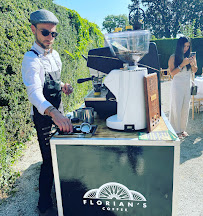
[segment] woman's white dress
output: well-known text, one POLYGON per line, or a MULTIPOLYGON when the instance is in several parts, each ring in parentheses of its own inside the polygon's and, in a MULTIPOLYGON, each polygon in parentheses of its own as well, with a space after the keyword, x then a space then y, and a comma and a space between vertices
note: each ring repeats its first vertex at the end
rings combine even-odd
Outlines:
POLYGON ((170 105, 169 120, 176 133, 180 133, 186 130, 188 119, 190 104, 190 100, 191 96, 190 93, 190 89, 191 83, 190 85, 191 75, 191 69, 187 70, 187 69, 186 65, 179 73, 174 76, 171 85, 171 92, 170 105))

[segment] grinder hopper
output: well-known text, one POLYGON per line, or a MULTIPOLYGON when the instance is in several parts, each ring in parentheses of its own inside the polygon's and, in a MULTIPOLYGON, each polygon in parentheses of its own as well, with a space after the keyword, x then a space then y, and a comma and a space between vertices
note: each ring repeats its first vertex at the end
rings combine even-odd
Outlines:
POLYGON ((128 63, 130 65, 134 65, 143 58, 145 54, 147 54, 149 50, 149 46, 150 32, 147 30, 139 30, 137 31, 127 31, 123 32, 106 34, 105 38, 110 48, 111 52, 121 60, 124 62, 128 63))

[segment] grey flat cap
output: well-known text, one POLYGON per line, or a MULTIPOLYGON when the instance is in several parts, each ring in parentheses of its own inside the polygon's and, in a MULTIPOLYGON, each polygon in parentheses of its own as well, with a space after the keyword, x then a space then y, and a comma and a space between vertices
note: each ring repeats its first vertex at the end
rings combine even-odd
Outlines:
POLYGON ((55 15, 53 13, 49 11, 44 9, 41 9, 36 11, 32 13, 31 13, 30 17, 30 21, 32 24, 45 23, 50 23, 57 24, 59 21, 55 15))

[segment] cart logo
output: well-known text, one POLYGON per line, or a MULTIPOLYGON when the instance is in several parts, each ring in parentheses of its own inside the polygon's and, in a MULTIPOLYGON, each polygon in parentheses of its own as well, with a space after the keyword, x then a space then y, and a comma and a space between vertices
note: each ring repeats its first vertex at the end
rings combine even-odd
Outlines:
POLYGON ((135 206, 142 206, 142 208, 147 208, 146 199, 142 194, 136 191, 132 190, 130 190, 125 186, 119 183, 114 182, 110 182, 103 185, 99 188, 90 190, 84 194, 83 199, 83 203, 84 205, 101 206, 102 210, 106 211, 104 210, 111 211, 109 210, 118 211, 125 211, 127 212, 129 208, 133 208, 135 206))

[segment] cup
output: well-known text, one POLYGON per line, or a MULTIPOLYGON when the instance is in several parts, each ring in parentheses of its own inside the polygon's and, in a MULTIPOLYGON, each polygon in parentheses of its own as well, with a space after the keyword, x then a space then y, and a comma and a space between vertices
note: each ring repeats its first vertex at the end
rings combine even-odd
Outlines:
POLYGON ((92 126, 90 124, 85 122, 86 123, 82 123, 80 126, 81 133, 82 132, 87 134, 91 132, 92 126))
POLYGON ((82 111, 82 121, 90 124, 94 123, 94 108, 90 107, 85 107, 87 108, 83 108, 82 111))
POLYGON ((91 124, 85 122, 83 123, 79 126, 80 127, 76 126, 74 128, 75 132, 81 132, 85 134, 87 134, 91 132, 92 128, 91 124))
POLYGON ((74 111, 73 112, 73 117, 75 118, 79 118, 77 119, 82 120, 82 114, 83 110, 84 109, 80 108, 74 111))
POLYGON ((101 92, 102 80, 103 77, 94 77, 92 81, 93 83, 94 95, 96 96, 100 96, 101 92))

